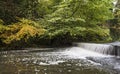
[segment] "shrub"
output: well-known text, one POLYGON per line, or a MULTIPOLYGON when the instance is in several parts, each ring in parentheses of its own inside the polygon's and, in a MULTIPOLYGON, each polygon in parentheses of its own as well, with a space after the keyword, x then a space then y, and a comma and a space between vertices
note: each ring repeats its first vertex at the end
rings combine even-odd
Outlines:
POLYGON ((46 33, 42 36, 41 35, 40 40, 45 40, 41 42, 44 42, 45 44, 54 45, 59 45, 70 44, 75 41, 84 42, 92 42, 90 41, 95 42, 99 42, 104 41, 102 42, 110 41, 111 39, 109 32, 109 29, 107 28, 91 27, 82 27, 78 26, 72 27, 65 26, 55 25, 50 25, 48 29, 48 25, 46 28, 47 29, 46 33))
POLYGON ((41 27, 40 26, 40 25, 33 21, 25 19, 20 19, 20 22, 14 23, 10 25, 6 26, 4 27, 6 27, 4 31, 1 32, 0 38, 2 39, 3 43, 8 44, 16 43, 15 44, 17 43, 15 42, 23 42, 27 43, 30 39, 40 35, 44 34, 45 31, 46 30, 41 27))

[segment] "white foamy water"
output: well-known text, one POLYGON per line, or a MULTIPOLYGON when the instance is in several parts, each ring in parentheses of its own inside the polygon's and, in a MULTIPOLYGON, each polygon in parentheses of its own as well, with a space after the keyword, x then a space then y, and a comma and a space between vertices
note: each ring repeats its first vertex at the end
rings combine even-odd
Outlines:
POLYGON ((113 46, 110 44, 102 44, 88 43, 75 43, 76 45, 80 47, 88 50, 93 51, 104 54, 111 55, 115 55, 114 46, 113 46))
POLYGON ((63 63, 65 61, 48 61, 47 63, 43 62, 40 62, 39 65, 58 65, 59 63, 63 63))
POLYGON ((63 54, 67 55, 69 57, 67 58, 78 59, 85 59, 95 65, 107 66, 108 68, 108 66, 115 69, 120 70, 120 59, 114 56, 105 54, 99 53, 93 51, 78 47, 73 47, 66 49, 63 54))
POLYGON ((87 57, 112 57, 112 56, 99 53, 91 51, 78 47, 73 47, 66 49, 64 52, 64 54, 68 55, 69 57, 76 58, 81 58, 85 59, 87 57))

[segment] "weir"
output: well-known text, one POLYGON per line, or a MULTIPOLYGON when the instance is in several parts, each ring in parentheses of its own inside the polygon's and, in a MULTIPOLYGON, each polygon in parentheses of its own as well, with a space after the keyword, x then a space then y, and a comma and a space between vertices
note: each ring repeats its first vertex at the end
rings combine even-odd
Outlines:
MULTIPOLYGON (((73 45, 83 48, 89 50, 93 51, 104 54, 109 55, 120 56, 120 42, 115 42, 111 43, 102 44, 92 43, 73 43, 73 45)), ((87 52, 86 51, 86 53, 87 53, 87 52)))
POLYGON ((108 43, 113 46, 114 46, 114 49, 115 55, 120 56, 120 42, 115 42, 111 43, 108 43))

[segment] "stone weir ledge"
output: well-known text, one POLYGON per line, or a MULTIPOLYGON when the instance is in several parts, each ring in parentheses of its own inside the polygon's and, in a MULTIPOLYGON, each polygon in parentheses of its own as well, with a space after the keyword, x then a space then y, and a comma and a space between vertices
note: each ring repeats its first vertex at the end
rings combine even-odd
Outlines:
POLYGON ((73 46, 77 46, 88 50, 93 51, 104 54, 109 55, 120 56, 120 42, 116 41, 117 42, 107 43, 102 43, 104 44, 100 43, 84 43, 80 42, 82 43, 75 42, 74 41, 73 46))

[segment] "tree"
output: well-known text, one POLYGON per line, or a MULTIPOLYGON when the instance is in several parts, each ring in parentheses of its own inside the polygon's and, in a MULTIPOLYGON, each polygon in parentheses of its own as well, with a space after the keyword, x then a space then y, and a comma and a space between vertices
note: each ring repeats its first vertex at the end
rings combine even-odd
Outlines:
POLYGON ((105 22, 107 20, 112 18, 112 12, 108 9, 112 8, 112 0, 64 0, 53 8, 57 9, 53 12, 55 13, 53 13, 48 16, 49 18, 49 20, 47 21, 49 21, 56 24, 57 23, 67 24, 71 24, 72 23, 77 24, 83 26, 81 25, 94 26, 98 24, 101 24, 101 22, 105 22))
POLYGON ((16 17, 25 18, 31 19, 44 18, 44 16, 52 11, 50 7, 52 6, 50 5, 54 5, 52 1, 50 0, 1 0, 0 3, 0 18, 4 21, 5 21, 6 24, 9 24, 13 22, 16 22, 16 17))
POLYGON ((116 2, 114 6, 114 19, 110 20, 110 33, 113 40, 120 40, 120 0, 115 0, 116 2))
POLYGON ((15 0, 1 0, 0 3, 0 20, 1 18, 4 22, 5 20, 5 23, 10 24, 10 22, 15 22, 16 20, 14 16, 15 16, 17 8, 13 1, 15 0))

